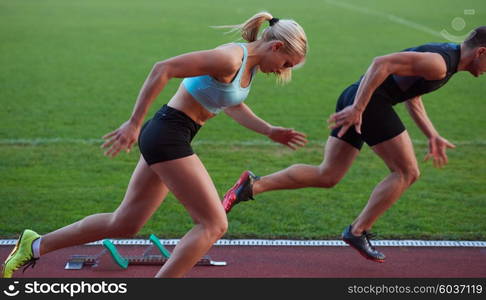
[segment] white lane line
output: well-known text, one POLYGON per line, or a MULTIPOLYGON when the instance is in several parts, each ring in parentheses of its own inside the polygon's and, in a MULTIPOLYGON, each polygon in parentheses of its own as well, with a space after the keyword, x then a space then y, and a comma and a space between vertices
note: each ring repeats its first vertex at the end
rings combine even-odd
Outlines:
POLYGON ((434 36, 439 37, 443 39, 443 37, 440 32, 423 25, 416 22, 411 21, 395 15, 366 8, 366 7, 357 6, 346 2, 330 0, 326 0, 327 3, 336 6, 350 10, 356 11, 360 13, 383 18, 387 19, 392 22, 403 25, 434 36))
MULTIPOLYGON (((222 239, 213 244, 216 246, 347 246, 342 240, 279 240, 257 239, 222 239)), ((373 245, 377 246, 400 247, 486 247, 486 241, 457 241, 439 240, 374 240, 373 245)), ((116 245, 130 245, 134 246, 139 245, 149 245, 153 244, 149 240, 141 239, 125 239, 121 240, 111 240, 116 245)), ((4 239, 0 241, 0 246, 14 246, 17 240, 13 239, 4 239)), ((164 245, 176 245, 179 241, 179 239, 160 239, 160 242, 164 245)), ((101 245, 103 241, 98 241, 96 242, 89 243, 85 245, 101 245)))

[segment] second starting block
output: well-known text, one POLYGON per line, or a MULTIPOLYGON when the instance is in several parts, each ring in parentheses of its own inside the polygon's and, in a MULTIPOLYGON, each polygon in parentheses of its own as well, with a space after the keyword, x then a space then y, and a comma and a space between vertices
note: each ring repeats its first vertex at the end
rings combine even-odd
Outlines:
MULTIPOLYGON (((85 266, 90 266, 95 270, 114 270, 127 269, 129 265, 163 265, 170 257, 170 252, 161 244, 159 239, 155 235, 151 234, 149 239, 152 244, 146 249, 142 255, 134 256, 125 256, 121 255, 115 245, 110 240, 106 239, 102 242, 104 249, 99 254, 93 255, 74 255, 70 256, 65 266, 65 269, 73 270, 77 270, 81 269, 85 266)), ((228 264, 224 261, 213 261, 209 256, 205 256, 195 265, 204 266, 224 266, 228 264)))

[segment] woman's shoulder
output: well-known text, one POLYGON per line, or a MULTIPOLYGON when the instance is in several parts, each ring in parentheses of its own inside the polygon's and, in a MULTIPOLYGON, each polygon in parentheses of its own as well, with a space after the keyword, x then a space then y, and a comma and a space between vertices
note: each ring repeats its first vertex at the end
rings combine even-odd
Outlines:
POLYGON ((239 44, 235 43, 227 43, 229 44, 224 44, 217 47, 213 50, 219 51, 218 52, 221 58, 228 66, 230 68, 234 71, 237 71, 241 66, 242 61, 244 53, 243 49, 239 44))

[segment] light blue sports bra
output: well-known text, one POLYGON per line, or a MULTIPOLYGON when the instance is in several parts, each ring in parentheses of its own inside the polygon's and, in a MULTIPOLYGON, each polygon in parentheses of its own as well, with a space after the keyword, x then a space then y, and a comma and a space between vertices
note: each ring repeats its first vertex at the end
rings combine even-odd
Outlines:
POLYGON ((242 64, 237 74, 231 83, 225 83, 218 81, 209 75, 205 75, 185 78, 183 81, 184 86, 189 93, 206 109, 211 113, 216 114, 228 107, 237 105, 243 102, 249 94, 251 84, 256 68, 253 69, 249 85, 245 88, 241 87, 241 78, 244 72, 246 65, 248 54, 246 46, 242 43, 238 43, 243 49, 244 54, 243 57, 242 64))

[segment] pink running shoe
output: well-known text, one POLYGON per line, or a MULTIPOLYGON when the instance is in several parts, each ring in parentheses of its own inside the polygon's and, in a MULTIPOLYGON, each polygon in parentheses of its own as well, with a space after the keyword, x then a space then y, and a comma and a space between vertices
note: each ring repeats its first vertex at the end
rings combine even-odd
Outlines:
POLYGON ((229 213, 233 206, 242 201, 254 200, 253 195, 253 183, 260 178, 248 170, 243 172, 238 180, 232 188, 228 190, 224 196, 223 201, 223 206, 226 212, 229 213))

